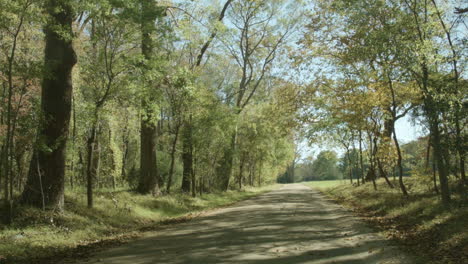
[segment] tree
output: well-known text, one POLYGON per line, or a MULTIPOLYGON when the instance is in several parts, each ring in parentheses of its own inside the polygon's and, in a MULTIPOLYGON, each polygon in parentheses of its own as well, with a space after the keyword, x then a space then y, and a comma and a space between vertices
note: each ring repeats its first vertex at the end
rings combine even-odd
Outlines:
MULTIPOLYGON (((273 63, 285 41, 292 33, 296 25, 296 21, 292 19, 283 17, 279 17, 279 10, 284 3, 281 1, 272 1, 268 3, 256 1, 245 1, 241 2, 235 2, 230 13, 230 20, 235 29, 235 35, 233 40, 222 40, 230 54, 234 59, 240 71, 240 80, 237 88, 230 92, 234 95, 235 101, 232 109, 236 115, 240 115, 241 113, 250 102, 265 78, 271 68, 273 63)), ((223 155, 223 160, 217 171, 221 190, 228 190, 236 150, 238 129, 235 128, 231 136, 231 144, 225 148, 223 155)))
MULTIPOLYGON (((129 67, 131 55, 135 55, 135 46, 127 44, 135 41, 135 32, 133 25, 123 18, 123 13, 115 11, 115 6, 97 5, 96 11, 90 13, 91 21, 89 30, 90 34, 88 39, 84 48, 85 53, 82 58, 80 67, 82 80, 80 89, 87 104, 86 113, 90 118, 89 130, 86 144, 87 148, 87 166, 86 170, 88 207, 93 208, 93 189, 96 181, 99 177, 101 158, 100 134, 102 134, 101 124, 103 121, 102 113, 108 103, 121 94, 123 89, 130 85, 130 74, 132 67, 129 67)), ((111 128, 108 133, 112 133, 111 128)))
POLYGON ((143 112, 141 119, 140 150, 140 179, 138 187, 138 192, 145 194, 159 195, 160 191, 160 186, 158 169, 157 164, 157 152, 156 148, 157 140, 157 115, 158 117, 156 102, 155 91, 152 91, 151 78, 151 68, 154 64, 155 41, 153 40, 153 36, 156 30, 155 25, 155 21, 164 17, 164 9, 157 7, 153 1, 147 1, 141 0, 141 32, 142 36, 141 45, 141 51, 144 58, 144 67, 147 68, 143 71, 148 79, 143 79, 144 91, 143 96, 141 100, 142 104, 143 112))
POLYGON ((2 8, 0 12, 0 34, 0 52, 5 55, 0 57, 0 82, 2 86, 0 97, 1 104, 0 111, 0 185, 5 184, 0 190, 4 191, 5 212, 3 220, 8 223, 11 219, 11 211, 15 184, 21 192, 22 187, 20 187, 24 169, 23 164, 27 154, 27 150, 32 143, 30 139, 35 132, 32 128, 33 120, 38 115, 33 111, 32 102, 34 97, 38 94, 40 63, 38 59, 41 55, 40 46, 34 47, 28 41, 28 37, 39 37, 39 33, 33 33, 34 27, 41 22, 41 17, 34 17, 35 12, 39 12, 38 7, 31 1, 1 2, 2 8))
POLYGON ((331 151, 323 151, 318 154, 312 165, 312 172, 315 178, 319 180, 333 180, 340 179, 343 177, 339 172, 337 165, 338 159, 335 152, 331 151))
MULTIPOLYGON (((181 188, 183 192, 189 192, 191 184, 194 185, 195 183, 193 180, 194 176, 193 169, 193 127, 191 123, 192 121, 192 115, 190 112, 186 118, 185 116, 184 122, 183 133, 182 137, 183 141, 183 152, 182 156, 183 164, 183 171, 182 186, 181 188)), ((197 70, 201 65, 203 57, 211 44, 216 37, 218 33, 218 27, 215 26, 210 35, 208 39, 203 45, 200 50, 196 58, 196 62, 191 65, 192 70, 197 70)), ((227 0, 223 6, 217 20, 218 23, 222 23, 226 13, 232 2, 232 0, 227 0)))
POLYGON ((45 10, 49 17, 44 30, 46 43, 44 61, 46 68, 46 73, 43 78, 41 106, 43 118, 38 134, 35 152, 31 160, 28 177, 21 199, 22 203, 38 207, 59 210, 63 210, 64 202, 64 193, 66 146, 68 135, 73 87, 72 82, 72 70, 77 61, 72 42, 74 36, 72 26, 74 15, 73 4, 68 1, 56 0, 47 0, 45 10))

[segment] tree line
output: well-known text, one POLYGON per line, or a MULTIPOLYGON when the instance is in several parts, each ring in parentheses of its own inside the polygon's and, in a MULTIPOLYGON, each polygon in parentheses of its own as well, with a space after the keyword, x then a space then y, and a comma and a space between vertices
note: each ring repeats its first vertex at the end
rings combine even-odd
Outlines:
MULTIPOLYGON (((408 195, 404 180, 406 156, 395 128, 396 121, 409 116, 426 130, 425 169, 422 174, 429 175, 445 204, 449 204, 455 187, 465 188, 467 136, 466 13, 461 1, 413 0, 344 1, 230 0, 219 2, 122 0, 0 0, 0 185, 5 221, 11 221, 11 211, 19 204, 60 211, 64 208, 65 189, 85 193, 88 207, 93 208, 95 191, 123 188, 157 196, 179 191, 195 195, 276 181, 278 176, 294 179, 294 167, 298 159, 297 138, 307 138, 311 144, 322 144, 331 140, 346 152, 338 170, 358 184, 375 182, 377 178, 383 178, 391 188, 398 187, 404 196, 408 195), (398 176, 397 187, 389 178, 390 174, 398 176)), ((328 169, 331 160, 338 159, 331 153, 323 153, 315 167, 328 169)))
POLYGON ((142 194, 163 195, 179 190, 194 195, 273 182, 290 161, 294 152, 293 131, 298 123, 296 118, 298 107, 294 99, 300 87, 281 75, 279 61, 286 61, 291 39, 295 38, 300 21, 292 13, 301 12, 300 1, 242 1, 228 0, 222 3, 195 3, 191 1, 101 0, 97 1, 35 0, 0 0, 0 80, 2 87, 0 92, 0 181, 5 222, 11 221, 11 211, 19 204, 59 211, 64 209, 65 189, 86 192, 88 208, 93 208, 95 190, 129 188, 142 194))
POLYGON ((452 192, 466 187, 467 111, 467 96, 468 82, 466 77, 467 33, 466 15, 459 11, 462 5, 461 1, 383 0, 379 1, 316 1, 312 12, 308 17, 309 24, 300 42, 301 48, 295 55, 300 70, 309 69, 312 80, 306 89, 309 101, 301 112, 301 117, 307 125, 304 132, 311 142, 332 141, 344 150, 347 168, 345 175, 352 181, 355 174, 358 185, 370 181, 377 189, 376 178, 383 178, 391 188, 399 188, 406 197, 408 193, 403 177, 405 158, 409 159, 403 150, 395 126, 397 121, 409 115, 422 128, 427 136, 415 142, 424 148, 425 169, 421 173, 434 183, 433 191, 439 191, 443 204, 450 204, 452 192), (398 178, 396 185, 388 177, 395 172, 398 178), (310 65, 321 65, 312 69, 310 65))

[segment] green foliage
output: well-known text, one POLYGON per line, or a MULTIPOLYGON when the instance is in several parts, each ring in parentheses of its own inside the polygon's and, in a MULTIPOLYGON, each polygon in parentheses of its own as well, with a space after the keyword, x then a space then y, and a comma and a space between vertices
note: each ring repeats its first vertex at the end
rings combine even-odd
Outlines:
POLYGON ((323 151, 318 154, 317 158, 313 161, 312 166, 312 175, 314 180, 331 180, 340 179, 343 177, 338 168, 338 159, 336 153, 332 151, 323 151))

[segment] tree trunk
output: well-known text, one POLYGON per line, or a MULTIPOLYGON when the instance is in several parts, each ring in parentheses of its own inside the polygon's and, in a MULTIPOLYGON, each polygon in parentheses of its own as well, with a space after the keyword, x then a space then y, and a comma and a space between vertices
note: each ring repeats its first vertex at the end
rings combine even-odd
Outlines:
MULTIPOLYGON (((129 152, 129 136, 130 132, 128 128, 128 124, 127 122, 124 130, 123 141, 123 151, 122 160, 121 175, 121 179, 126 179, 126 170, 127 160, 129 152)), ((128 122, 128 120, 125 121, 128 122)))
POLYGON ((140 146, 140 178, 138 187, 137 191, 142 194, 160 195, 157 162, 156 139, 156 126, 149 117, 142 119, 141 123, 140 146))
POLYGON ((74 187, 75 169, 75 157, 76 137, 76 117, 75 100, 73 94, 72 95, 72 154, 71 158, 70 175, 70 187, 73 191, 74 187))
POLYGON ((220 189, 223 191, 227 191, 229 187, 232 170, 233 163, 235 150, 236 147, 237 129, 236 129, 231 136, 231 140, 230 145, 226 148, 224 150, 222 161, 220 166, 218 167, 217 172, 219 180, 220 185, 220 189))
POLYGON ((175 156, 176 150, 176 149, 179 133, 179 127, 181 127, 177 124, 176 123, 175 131, 174 140, 173 138, 171 153, 171 160, 169 173, 168 177, 167 188, 167 192, 169 195, 173 177, 175 163, 175 159, 176 155, 175 156))
MULTIPOLYGON (((371 134, 370 133, 368 134, 369 138, 369 147, 371 154, 370 152, 369 157, 370 167, 368 172, 368 176, 367 178, 371 180, 373 184, 374 190, 377 190, 376 180, 375 165, 375 157, 377 149, 373 143, 371 134)), ((374 138, 374 144, 376 139, 377 138, 374 138)))
POLYGON ((467 179, 466 178, 465 163, 465 159, 466 141, 462 139, 462 134, 460 126, 459 114, 457 114, 456 121, 457 144, 457 148, 459 156, 459 161, 460 171, 462 182, 464 186, 468 185, 467 179))
POLYGON ((183 192, 188 193, 190 192, 191 180, 191 173, 193 164, 192 153, 192 131, 191 124, 186 122, 183 128, 183 150, 182 154, 183 168, 183 172, 182 183, 181 188, 183 192))
POLYGON ((399 171, 399 185, 403 195, 408 196, 408 193, 404 184, 403 179, 403 175, 402 156, 400 146, 398 141, 395 129, 395 127, 393 127, 393 137, 394 141, 397 151, 398 158, 397 160, 397 164, 399 171))
POLYGON ((437 186, 436 168, 436 162, 433 154, 432 174, 433 178, 434 191, 438 194, 439 194, 439 190, 437 186))
POLYGON ((72 8, 73 4, 69 1, 49 0, 46 5, 47 11, 50 16, 45 31, 45 63, 47 71, 42 82, 41 110, 45 118, 39 131, 36 153, 31 160, 31 164, 26 185, 21 197, 21 203, 39 207, 53 208, 59 210, 63 210, 64 200, 64 192, 66 149, 71 111, 72 85, 72 70, 76 62, 76 56, 72 43, 73 32, 72 27, 74 16, 72 8))
MULTIPOLYGON (((156 147, 157 137, 157 126, 154 120, 156 117, 151 105, 155 99, 153 95, 148 97, 142 98, 142 106, 144 113, 141 121, 140 144, 140 177, 137 191, 142 194, 160 195, 159 184, 159 178, 157 164, 157 151, 156 147)), ((155 22, 157 17, 162 15, 157 9, 155 2, 141 0, 142 13, 141 20, 141 25, 142 41, 141 46, 142 54, 146 62, 150 62, 152 60, 154 51, 154 42, 151 35, 156 31, 155 26, 155 22)), ((152 84, 146 83, 148 86, 152 84)))
POLYGON ((253 186, 254 182, 253 183, 254 177, 254 165, 252 164, 250 164, 249 169, 249 185, 252 186, 253 186))
MULTIPOLYGON (((455 120, 456 142, 457 142, 456 147, 459 157, 459 163, 462 182, 464 187, 467 184, 465 172, 465 160, 466 140, 463 139, 461 126, 460 125, 460 114, 462 114, 463 102, 460 101, 460 103, 455 105, 456 106, 455 113, 455 120)), ((446 35, 447 40, 452 54, 452 60, 455 89, 455 94, 457 98, 463 98, 463 95, 460 94, 459 84, 460 74, 458 70, 458 57, 457 52, 452 40, 452 35, 443 18, 438 8, 436 0, 432 0, 437 15, 440 23, 446 35)))
POLYGON ((191 175, 192 181, 191 179, 192 185, 191 183, 192 191, 192 197, 196 197, 196 176, 194 168, 194 165, 192 168, 191 175))
POLYGON ((380 160, 378 159, 377 158, 377 162, 379 170, 380 175, 384 178, 387 184, 390 188, 394 188, 393 184, 390 181, 387 174, 383 168, 383 167, 380 160))
POLYGON ((129 149, 128 145, 128 141, 127 140, 124 144, 124 151, 122 157, 121 177, 122 179, 126 179, 126 166, 129 149))
POLYGON ((353 183, 352 172, 351 161, 352 163, 350 155, 349 148, 346 148, 346 154, 348 161, 348 167, 350 182, 352 186, 353 183))
MULTIPOLYGON (((364 178, 364 170, 363 161, 362 144, 362 132, 363 131, 359 130, 359 149, 360 167, 360 177, 362 182, 364 178)), ((358 187, 360 184, 360 180, 358 176, 358 187)))
POLYGON ((239 190, 243 189, 242 188, 243 173, 244 167, 244 159, 242 156, 239 162, 239 169, 238 182, 239 190))
POLYGON ((451 198, 448 183, 448 174, 447 165, 449 164, 444 164, 444 151, 441 144, 440 132, 439 107, 437 107, 437 103, 434 99, 429 90, 429 71, 427 66, 425 62, 422 62, 421 69, 423 74, 422 79, 422 83, 424 95, 424 109, 428 118, 431 137, 432 141, 433 153, 439 175, 440 187, 440 193, 442 200, 443 204, 447 206, 450 202, 451 198))
POLYGON ((87 204, 88 208, 93 208, 94 203, 93 198, 94 179, 98 178, 97 177, 98 167, 97 161, 95 155, 99 153, 97 153, 97 127, 98 119, 96 114, 92 127, 90 136, 87 142, 87 149, 88 153, 87 158, 87 167, 86 171, 87 185, 87 204))
POLYGON ((441 145, 439 125, 438 117, 433 115, 430 122, 430 126, 431 134, 433 142, 433 153, 436 164, 438 170, 440 186, 440 192, 442 201, 445 205, 449 204, 451 199, 450 194, 448 183, 448 174, 446 164, 444 164, 443 150, 441 145))

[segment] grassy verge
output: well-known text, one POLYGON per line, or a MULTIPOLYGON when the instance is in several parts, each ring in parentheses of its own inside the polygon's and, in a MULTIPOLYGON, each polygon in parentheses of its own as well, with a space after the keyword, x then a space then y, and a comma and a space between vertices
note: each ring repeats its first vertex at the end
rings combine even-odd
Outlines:
POLYGON ((45 212, 31 208, 18 208, 12 226, 0 226, 0 263, 44 263, 59 262, 62 258, 84 256, 91 250, 128 240, 144 231, 154 229, 162 224, 189 220, 194 216, 203 211, 228 205, 251 197, 273 189, 278 186, 268 186, 260 188, 248 188, 242 191, 230 191, 222 193, 213 193, 194 198, 183 194, 175 194, 156 198, 146 195, 139 195, 125 191, 96 193, 95 208, 87 209, 84 194, 70 193, 66 195, 66 211, 62 213, 45 212))
MULTIPOLYGON (((372 184, 366 184, 359 187, 354 187, 348 184, 336 184, 332 186, 318 187, 322 192, 338 202, 349 207, 369 221, 373 225, 379 227, 388 238, 395 240, 405 250, 417 255, 421 255, 427 258, 428 263, 468 263, 468 214, 467 201, 459 195, 453 194, 453 202, 450 208, 443 207, 437 194, 428 191, 427 186, 421 185, 417 179, 410 178, 404 180, 409 189, 411 195, 407 198, 403 197, 397 188, 391 189, 382 181, 378 181, 378 191, 373 190, 372 184)), ((306 185, 314 187, 314 183, 306 183, 306 185)))
POLYGON ((343 185, 347 183, 349 183, 349 181, 341 180, 328 180, 324 181, 315 181, 303 182, 303 184, 317 189, 323 190, 341 185, 343 185))

